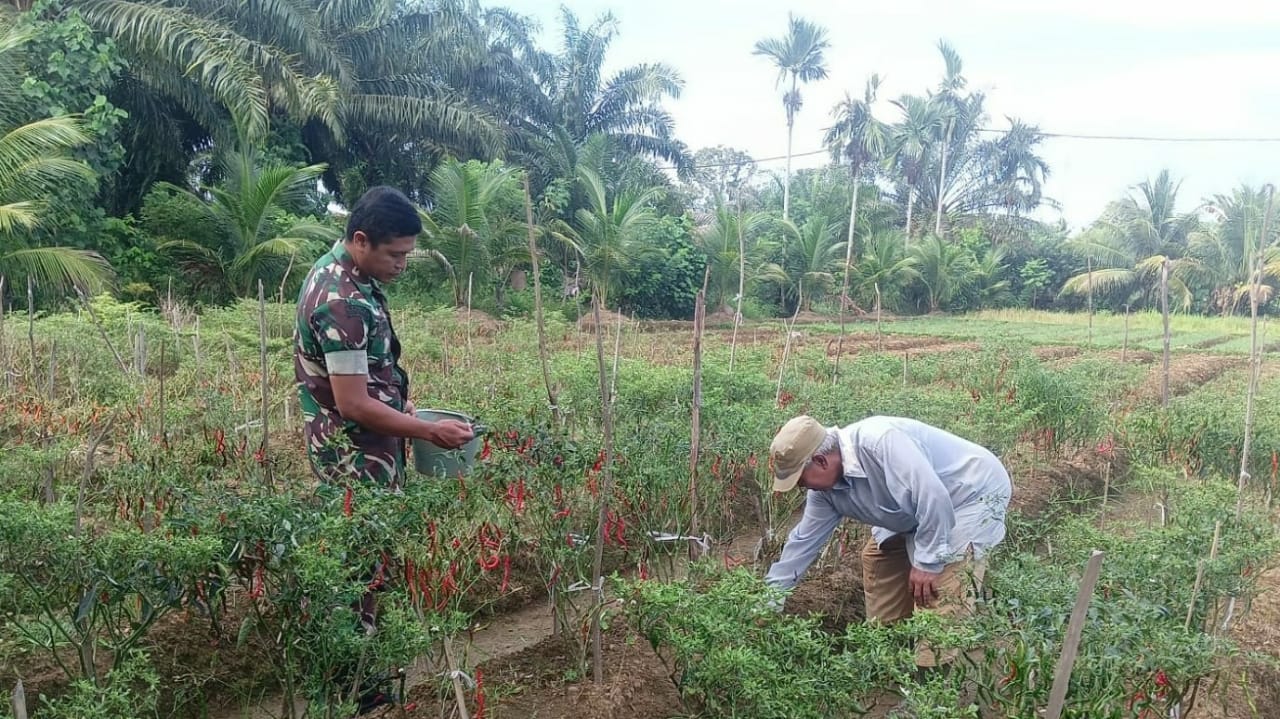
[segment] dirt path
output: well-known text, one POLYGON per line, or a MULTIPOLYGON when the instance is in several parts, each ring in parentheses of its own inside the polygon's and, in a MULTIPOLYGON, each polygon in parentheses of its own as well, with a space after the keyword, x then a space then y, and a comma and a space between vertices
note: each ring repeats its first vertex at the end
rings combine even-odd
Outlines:
MULTIPOLYGON (((1168 384, 1170 398, 1182 396, 1215 379, 1228 371, 1245 365, 1246 358, 1218 355, 1206 355, 1184 354, 1171 357, 1168 384)), ((1133 405, 1160 402, 1163 371, 1162 363, 1156 362, 1152 367, 1145 380, 1129 397, 1133 405)))

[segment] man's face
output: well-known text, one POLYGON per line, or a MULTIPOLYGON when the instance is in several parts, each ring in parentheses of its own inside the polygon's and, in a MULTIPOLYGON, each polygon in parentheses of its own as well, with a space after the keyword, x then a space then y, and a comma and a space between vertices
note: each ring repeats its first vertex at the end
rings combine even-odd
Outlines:
POLYGON ((798 482, 798 486, 805 489, 824 491, 832 489, 840 478, 842 470, 838 451, 825 454, 815 455, 812 462, 804 469, 798 482))
POLYGON ((356 265, 361 272, 381 282, 385 283, 393 281, 404 271, 409 253, 416 247, 416 236, 395 237, 376 246, 371 244, 367 235, 362 231, 355 231, 348 246, 356 265))

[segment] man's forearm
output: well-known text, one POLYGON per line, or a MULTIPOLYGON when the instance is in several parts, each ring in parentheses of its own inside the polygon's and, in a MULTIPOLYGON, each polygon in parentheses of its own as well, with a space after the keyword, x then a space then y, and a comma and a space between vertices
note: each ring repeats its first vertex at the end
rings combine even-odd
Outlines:
POLYGON ((360 403, 351 411, 344 415, 345 418, 355 422, 367 430, 381 435, 431 441, 434 437, 431 424, 411 415, 406 414, 375 400, 360 403))

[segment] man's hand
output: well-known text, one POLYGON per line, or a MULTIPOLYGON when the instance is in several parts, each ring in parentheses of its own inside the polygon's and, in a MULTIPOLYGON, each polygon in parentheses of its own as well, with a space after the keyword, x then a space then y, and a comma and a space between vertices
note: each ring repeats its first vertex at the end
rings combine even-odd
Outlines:
POLYGON ((411 400, 406 399, 404 406, 404 413, 411 416, 416 416, 416 408, 414 404, 411 400))
POLYGON ((913 566, 910 571, 909 578, 909 584, 915 603, 918 607, 930 607, 938 596, 936 581, 940 573, 927 572, 913 566))
POLYGON ((424 424, 426 428, 424 439, 440 447, 447 449, 458 449, 474 438, 474 432, 471 425, 457 420, 446 419, 424 424))

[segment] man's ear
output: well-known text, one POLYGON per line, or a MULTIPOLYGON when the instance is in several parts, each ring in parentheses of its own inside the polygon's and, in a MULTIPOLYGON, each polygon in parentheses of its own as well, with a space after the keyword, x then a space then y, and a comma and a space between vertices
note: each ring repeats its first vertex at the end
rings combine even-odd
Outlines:
POLYGON ((368 247, 368 236, 363 230, 357 230, 352 235, 351 239, 353 243, 364 247, 368 247))

